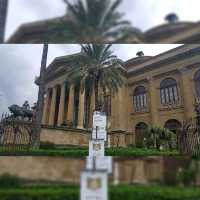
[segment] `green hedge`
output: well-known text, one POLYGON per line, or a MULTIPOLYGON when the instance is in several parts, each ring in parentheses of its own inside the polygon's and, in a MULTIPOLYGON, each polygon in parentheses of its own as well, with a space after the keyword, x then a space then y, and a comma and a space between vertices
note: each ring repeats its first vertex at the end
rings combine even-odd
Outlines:
POLYGON ((14 187, 18 187, 22 184, 22 180, 19 178, 15 176, 13 176, 9 174, 4 174, 0 176, 0 188, 7 188, 14 187))
MULTIPOLYGON (((200 200, 200 192, 199 188, 177 188, 173 187, 151 186, 133 186, 121 185, 116 187, 112 186, 109 188, 109 192, 110 200, 124 200, 122 199, 131 200, 200 200)), ((74 186, 75 187, 54 187, 41 187, 10 189, 4 190, 0 189, 0 199, 3 200, 45 200, 65 200, 63 199, 72 200, 79 200, 79 188, 74 186)))
MULTIPOLYGON (((12 153, 0 151, 0 155, 19 155, 46 156, 62 156, 75 157, 79 157, 88 156, 88 148, 81 148, 71 147, 73 148, 55 149, 46 149, 32 150, 28 152, 24 151, 19 151, 14 154, 12 153)), ((136 147, 132 148, 128 147, 130 148, 114 148, 106 149, 106 155, 109 156, 135 156, 133 157, 142 156, 175 156, 179 155, 177 151, 159 151, 155 149, 135 148, 136 147)))

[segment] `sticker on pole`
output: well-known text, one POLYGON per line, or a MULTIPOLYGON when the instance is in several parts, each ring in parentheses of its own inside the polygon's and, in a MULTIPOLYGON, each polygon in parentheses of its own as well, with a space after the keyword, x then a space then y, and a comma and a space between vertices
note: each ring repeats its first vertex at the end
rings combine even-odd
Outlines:
POLYGON ((90 140, 89 143, 89 156, 91 157, 104 156, 105 149, 104 144, 104 140, 90 140))
POLYGON ((105 113, 99 112, 94 112, 93 117, 93 121, 92 138, 93 140, 98 139, 102 140, 107 141, 107 133, 106 129, 107 123, 107 119, 105 113))
POLYGON ((107 132, 105 128, 96 127, 96 128, 92 130, 92 139, 95 140, 102 140, 107 141, 107 132))
MULTIPOLYGON (((106 170, 108 174, 112 174, 113 168, 112 161, 112 157, 110 156, 99 156, 101 157, 96 157, 95 160, 95 165, 97 170, 106 170)), ((92 170, 94 165, 93 164, 94 160, 93 157, 87 157, 86 167, 88 170, 92 170)))
POLYGON ((98 127, 106 129, 107 123, 107 119, 105 113, 99 112, 94 112, 93 117, 93 128, 96 129, 94 128, 98 127))
POLYGON ((81 195, 81 200, 108 200, 108 176, 106 172, 96 171, 97 172, 91 171, 84 171, 81 175, 81 192, 80 197, 81 195))

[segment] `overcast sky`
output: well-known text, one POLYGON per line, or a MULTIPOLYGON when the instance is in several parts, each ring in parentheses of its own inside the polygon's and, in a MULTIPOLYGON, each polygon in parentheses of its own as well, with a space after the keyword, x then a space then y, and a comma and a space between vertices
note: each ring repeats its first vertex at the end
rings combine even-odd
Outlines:
MULTIPOLYGON (((138 27, 142 30, 146 30, 152 27, 164 22, 164 17, 169 13, 174 12, 178 14, 180 20, 187 21, 200 21, 200 14, 199 10, 200 6, 200 0, 123 0, 120 10, 126 14, 125 18, 130 20, 134 26, 138 27)), ((8 21, 7 25, 6 38, 7 38, 23 23, 35 21, 64 15, 66 11, 66 7, 62 0, 9 0, 10 4, 9 3, 8 21)), ((70 0, 73 2, 76 0, 70 0)))
MULTIPOLYGON (((36 101, 37 97, 37 93, 38 89, 34 82, 35 77, 39 75, 41 58, 42 54, 42 45, 0 45, 0 114, 7 111, 7 107, 13 104, 21 105, 26 99, 32 104, 36 101)), ((153 56, 176 47, 180 45, 113 45, 112 49, 115 55, 116 55, 121 59, 125 61, 134 57, 138 51, 143 51, 145 55, 149 55, 153 56)), ((52 62, 55 57, 62 56, 74 53, 80 52, 80 45, 49 45, 48 64, 52 62)))

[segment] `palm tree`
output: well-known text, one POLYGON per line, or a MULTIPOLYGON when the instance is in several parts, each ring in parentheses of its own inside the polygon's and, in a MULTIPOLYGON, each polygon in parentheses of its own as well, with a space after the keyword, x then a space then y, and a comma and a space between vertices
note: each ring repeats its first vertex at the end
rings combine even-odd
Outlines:
POLYGON ((43 112, 44 101, 45 89, 45 77, 46 67, 48 51, 48 44, 44 44, 43 48, 43 52, 42 56, 41 65, 39 81, 39 87, 38 98, 36 114, 35 123, 34 132, 33 137, 34 135, 34 142, 33 146, 36 148, 38 148, 40 145, 40 137, 41 127, 43 112))
POLYGON ((123 70, 122 61, 117 58, 110 49, 112 45, 108 45, 102 44, 103 45, 93 44, 89 44, 85 45, 81 45, 82 49, 82 52, 80 57, 77 61, 73 68, 69 72, 67 81, 70 85, 74 85, 79 84, 82 92, 88 90, 91 94, 93 90, 95 94, 95 110, 99 110, 102 109, 100 104, 99 97, 99 89, 103 89, 102 90, 105 96, 107 90, 110 92, 115 92, 123 85, 124 81, 124 76, 121 70, 123 70))
POLYGON ((5 30, 6 22, 7 14, 8 4, 8 0, 0 0, 0 43, 3 43, 4 41, 5 30))
POLYGON ((68 1, 70 0, 64 0, 68 7, 68 15, 71 20, 68 21, 67 24, 68 29, 64 32, 69 41, 73 41, 77 43, 79 42, 92 43, 103 43, 107 42, 111 43, 116 42, 125 41, 135 30, 131 25, 129 21, 123 20, 123 13, 118 12, 117 10, 122 1, 123 0, 77 0, 77 3, 73 4, 68 1))

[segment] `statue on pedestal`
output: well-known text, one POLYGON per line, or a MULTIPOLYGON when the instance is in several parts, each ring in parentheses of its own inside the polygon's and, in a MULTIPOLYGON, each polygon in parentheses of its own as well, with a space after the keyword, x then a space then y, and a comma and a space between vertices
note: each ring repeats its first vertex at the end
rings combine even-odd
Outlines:
POLYGON ((23 105, 22 106, 22 107, 19 106, 14 104, 9 107, 8 108, 15 119, 16 118, 21 117, 23 119, 28 118, 29 121, 31 121, 33 117, 33 112, 30 108, 30 106, 28 102, 29 101, 25 101, 23 105))

